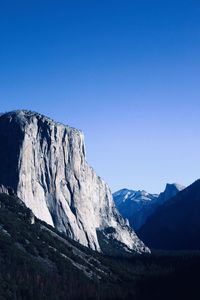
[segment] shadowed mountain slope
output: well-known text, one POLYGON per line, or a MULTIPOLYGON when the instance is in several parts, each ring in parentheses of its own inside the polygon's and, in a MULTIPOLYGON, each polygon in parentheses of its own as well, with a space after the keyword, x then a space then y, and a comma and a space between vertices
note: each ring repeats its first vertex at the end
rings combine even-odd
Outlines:
POLYGON ((179 250, 194 249, 200 249, 200 180, 198 180, 179 193, 171 199, 156 210, 149 218, 145 224, 141 228, 138 232, 139 236, 146 242, 149 247, 157 249, 179 250))

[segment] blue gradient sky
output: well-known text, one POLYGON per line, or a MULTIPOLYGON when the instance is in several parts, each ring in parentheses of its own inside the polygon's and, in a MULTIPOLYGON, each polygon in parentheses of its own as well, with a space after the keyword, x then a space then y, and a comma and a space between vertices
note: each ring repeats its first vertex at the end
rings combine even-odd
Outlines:
POLYGON ((109 183, 113 191, 125 187, 136 189, 145 189, 151 192, 161 192, 166 182, 177 182, 187 185, 200 177, 200 140, 199 136, 200 120, 200 1, 159 0, 113 1, 71 1, 11 1, 7 0, 0 3, 0 111, 5 111, 24 108, 38 111, 55 119, 83 130, 85 134, 87 150, 87 159, 101 177, 109 183))

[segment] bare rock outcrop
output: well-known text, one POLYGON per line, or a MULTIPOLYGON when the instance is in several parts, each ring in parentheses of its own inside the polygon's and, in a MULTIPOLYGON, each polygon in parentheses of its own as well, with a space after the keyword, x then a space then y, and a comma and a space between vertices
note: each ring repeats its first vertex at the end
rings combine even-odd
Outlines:
POLYGON ((150 251, 139 239, 131 228, 126 223, 116 210, 109 187, 101 178, 96 175, 94 171, 87 163, 85 157, 85 149, 83 133, 78 130, 56 122, 40 114, 28 111, 14 111, 0 116, 0 184, 11 187, 17 195, 33 212, 36 217, 57 228, 59 231, 64 232, 69 236, 82 244, 98 251, 102 251, 100 245, 97 232, 102 232, 108 243, 114 240, 125 245, 125 249, 129 251, 144 252, 150 251), (114 228, 106 233, 107 228, 114 228))

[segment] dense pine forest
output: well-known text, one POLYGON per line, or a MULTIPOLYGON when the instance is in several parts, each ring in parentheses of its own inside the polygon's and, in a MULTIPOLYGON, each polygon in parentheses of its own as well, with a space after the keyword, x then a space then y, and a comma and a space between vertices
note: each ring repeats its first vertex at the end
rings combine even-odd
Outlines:
POLYGON ((31 212, 18 198, 1 194, 0 201, 0 299, 4 300, 47 299, 53 300, 84 299, 197 299, 200 295, 199 282, 200 252, 154 252, 150 255, 131 255, 127 257, 112 257, 99 254, 73 241, 46 224, 34 218, 31 212))

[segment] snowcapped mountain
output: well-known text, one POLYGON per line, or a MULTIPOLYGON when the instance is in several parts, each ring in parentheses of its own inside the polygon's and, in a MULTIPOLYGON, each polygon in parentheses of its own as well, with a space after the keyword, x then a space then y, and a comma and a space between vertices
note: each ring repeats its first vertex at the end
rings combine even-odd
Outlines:
POLYGON ((116 206, 120 213, 124 218, 128 219, 130 226, 134 228, 136 230, 140 228, 144 223, 147 218, 153 211, 156 202, 158 198, 158 194, 150 194, 143 190, 141 191, 137 191, 125 189, 123 189, 118 191, 113 194, 113 198, 115 202, 116 206))
POLYGON ((136 191, 132 190, 124 189, 118 191, 113 194, 113 197, 117 208, 123 217, 128 219, 130 226, 137 230, 143 225, 151 214, 161 205, 174 196, 180 191, 184 189, 184 187, 178 184, 167 184, 165 190, 160 195, 156 194, 151 194, 143 190, 136 191))
POLYGON ((149 250, 138 237, 116 210, 109 187, 94 171, 88 164, 85 157, 85 150, 84 137, 82 132, 74 128, 55 122, 49 118, 34 112, 26 111, 14 111, 0 116, 0 184, 6 187, 10 187, 14 192, 33 212, 36 217, 53 226, 61 232, 65 232, 68 236, 86 246, 98 251, 103 251, 109 243, 118 242, 118 245, 124 245, 124 250, 128 251, 145 252, 149 250))

